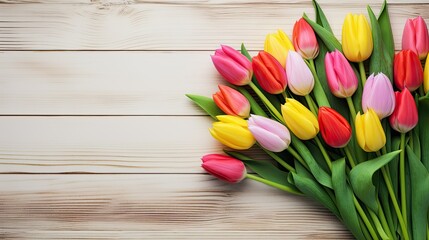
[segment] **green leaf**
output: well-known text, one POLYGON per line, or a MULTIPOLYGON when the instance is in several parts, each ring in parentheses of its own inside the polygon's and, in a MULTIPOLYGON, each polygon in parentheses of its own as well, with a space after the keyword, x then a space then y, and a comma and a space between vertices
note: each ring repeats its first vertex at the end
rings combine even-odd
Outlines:
POLYGON ((219 115, 224 115, 225 113, 220 109, 217 106, 214 102, 213 99, 208 97, 190 94, 186 94, 186 96, 192 100, 215 120, 217 120, 216 116, 219 115))
POLYGON ((394 40, 391 25, 388 9, 388 5, 386 0, 384 0, 378 20, 381 30, 382 39, 383 39, 385 53, 389 56, 387 57, 393 60, 395 51, 394 50, 395 46, 394 45, 394 40))
POLYGON ((332 167, 332 183, 336 198, 337 206, 341 216, 344 223, 357 239, 365 239, 359 222, 359 218, 356 209, 354 205, 353 197, 353 193, 350 187, 347 183, 346 168, 345 159, 343 158, 333 162, 332 167))
POLYGON ((235 158, 242 160, 244 164, 260 176, 268 180, 288 187, 296 191, 298 191, 296 187, 287 180, 288 173, 283 171, 279 169, 275 166, 269 161, 258 160, 254 160, 251 158, 241 153, 237 152, 229 151, 225 151, 225 153, 235 158))
POLYGON ((329 51, 333 51, 337 49, 342 52, 342 47, 340 43, 336 38, 333 33, 311 20, 310 20, 306 14, 304 14, 303 17, 311 26, 315 32, 325 44, 329 51))
POLYGON ((363 202, 371 209, 375 212, 378 212, 378 205, 376 199, 376 189, 373 183, 372 179, 375 172, 388 163, 396 156, 401 152, 399 151, 395 151, 381 156, 376 158, 359 164, 353 168, 350 172, 350 181, 353 189, 357 197, 363 202))
POLYGON ((418 111, 419 119, 419 133, 421 146, 426 146, 421 149, 421 160, 423 164, 429 172, 429 146, 429 133, 427 126, 428 121, 429 123, 429 97, 424 97, 419 99, 418 107, 419 113, 418 111))
POLYGON ((428 171, 419 160, 412 150, 408 145, 406 150, 407 154, 410 171, 411 183, 411 211, 412 231, 413 239, 426 239, 427 235, 426 227, 428 223, 429 195, 429 173, 428 171))
POLYGON ((239 92, 243 94, 248 100, 250 104, 252 113, 265 117, 268 117, 264 110, 261 107, 251 95, 245 88, 246 87, 240 87, 236 88, 239 92))
POLYGON ((314 199, 318 201, 322 204, 327 208, 339 218, 341 218, 340 214, 338 210, 334 201, 330 198, 328 194, 323 187, 315 181, 310 178, 305 177, 295 173, 292 173, 292 174, 296 187, 307 196, 314 199))
POLYGON ((373 42, 373 51, 370 58, 369 64, 369 68, 370 74, 374 73, 376 74, 380 72, 384 73, 391 80, 393 76, 393 68, 392 66, 393 62, 393 58, 389 57, 389 55, 385 53, 386 51, 383 40, 382 35, 381 29, 379 23, 370 6, 367 7, 369 17, 371 22, 373 42))
POLYGON ((321 168, 316 161, 311 153, 302 141, 292 134, 291 133, 292 140, 291 142, 294 147, 298 152, 307 164, 309 168, 310 172, 311 172, 318 182, 324 186, 332 189, 332 183, 330 175, 321 168))
POLYGON ((241 53, 245 56, 251 61, 252 61, 252 58, 246 48, 243 42, 241 45, 241 53))
POLYGON ((313 5, 315 9, 316 21, 316 22, 328 31, 333 34, 333 32, 329 23, 322 9, 319 4, 318 4, 316 0, 313 0, 313 5))

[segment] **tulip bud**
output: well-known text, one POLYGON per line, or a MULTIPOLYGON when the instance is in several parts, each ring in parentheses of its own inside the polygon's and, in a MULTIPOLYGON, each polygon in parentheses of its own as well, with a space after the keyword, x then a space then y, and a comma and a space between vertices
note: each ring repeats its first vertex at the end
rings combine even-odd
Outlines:
POLYGON ((413 129, 417 125, 418 121, 418 113, 416 104, 414 98, 406 87, 403 91, 399 92, 395 92, 396 100, 396 107, 392 115, 390 116, 389 121, 392 128, 401 133, 405 133, 413 129))
POLYGON ((373 44, 372 33, 369 24, 367 20, 363 14, 355 15, 357 14, 348 14, 345 19, 342 30, 342 47, 344 54, 349 61, 356 62, 362 62, 369 58, 373 50, 373 44))
POLYGON ((319 48, 315 33, 309 24, 301 17, 295 24, 293 30, 293 45, 296 50, 303 58, 308 59, 312 59, 316 58, 319 53, 319 48))
POLYGON ((244 120, 238 117, 226 115, 221 115, 217 116, 218 122, 214 122, 213 127, 209 130, 212 136, 220 142, 225 145, 231 148, 238 150, 243 150, 248 149, 254 145, 255 139, 250 131, 249 131, 247 122, 244 120))
POLYGON ((285 70, 277 60, 273 56, 268 53, 264 51, 260 51, 257 56, 253 57, 252 66, 253 67, 255 76, 259 84, 263 89, 269 93, 274 94, 278 94, 283 93, 287 85, 287 82, 285 70))
POLYGON ((375 112, 371 108, 367 112, 362 115, 358 113, 355 120, 356 134, 357 140, 359 145, 364 151, 369 152, 375 152, 381 149, 386 143, 386 139, 384 131, 381 124, 380 120, 375 112))
POLYGON ((429 51, 429 38, 428 29, 426 24, 424 20, 420 15, 416 18, 412 19, 408 19, 406 23, 403 31, 402 40, 402 50, 411 50, 416 53, 421 61, 425 58, 429 51))
POLYGON ((358 86, 358 80, 350 64, 341 52, 337 50, 333 52, 325 54, 325 65, 327 81, 329 88, 333 95, 340 98, 344 98, 351 97, 355 92, 358 86))
POLYGON ((282 66, 285 69, 287 56, 289 50, 294 50, 293 44, 292 43, 288 37, 282 30, 278 30, 277 33, 268 34, 266 37, 264 45, 264 51, 268 52, 269 53, 277 59, 282 66))
POLYGON ((303 140, 307 140, 311 139, 315 137, 319 131, 319 125, 316 116, 308 109, 298 101, 291 98, 287 98, 285 104, 281 106, 282 115, 288 129, 292 131, 299 139, 303 140))
POLYGON ((234 85, 241 86, 249 84, 251 80, 252 76, 252 69, 251 62, 243 55, 234 49, 226 45, 222 45, 221 48, 216 50, 214 55, 211 56, 214 65, 220 74, 229 82, 234 85))
POLYGON ((243 162, 235 158, 219 154, 209 154, 202 157, 202 162, 203 162, 201 166, 209 173, 214 176, 224 181, 232 183, 237 183, 244 179, 247 173, 243 162))
POLYGON ((424 71, 424 90, 425 94, 427 94, 429 90, 429 53, 428 56, 427 55, 424 71))
POLYGON ((341 148, 347 145, 351 138, 352 131, 350 126, 346 119, 333 109, 328 107, 320 107, 318 113, 318 120, 322 137, 327 144, 332 147, 337 148, 341 148))
POLYGON ((283 125, 278 122, 265 117, 255 115, 251 115, 248 121, 249 129, 252 133, 256 140, 261 146, 270 151, 275 152, 281 152, 286 149, 289 145, 291 141, 291 137, 289 132, 287 128, 283 125))
POLYGON ((369 76, 364 86, 362 97, 362 108, 365 113, 371 108, 378 116, 380 120, 392 114, 394 110, 395 106, 395 96, 392 85, 390 81, 387 76, 382 73, 375 75, 373 74, 369 76))
POLYGON ((216 105, 224 112, 229 115, 238 116, 243 118, 247 118, 250 113, 250 104, 248 100, 241 93, 234 89, 230 87, 223 85, 219 85, 220 92, 213 94, 213 99, 216 105))
POLYGON ((407 87, 409 91, 413 91, 417 89, 422 84, 423 80, 423 69, 417 54, 410 50, 403 50, 396 54, 395 53, 394 62, 394 82, 397 88, 401 90, 407 87))
POLYGON ((311 71, 303 59, 297 52, 293 51, 289 51, 289 52, 286 64, 286 73, 290 90, 296 95, 305 96, 309 94, 313 90, 314 84, 314 79, 311 71))

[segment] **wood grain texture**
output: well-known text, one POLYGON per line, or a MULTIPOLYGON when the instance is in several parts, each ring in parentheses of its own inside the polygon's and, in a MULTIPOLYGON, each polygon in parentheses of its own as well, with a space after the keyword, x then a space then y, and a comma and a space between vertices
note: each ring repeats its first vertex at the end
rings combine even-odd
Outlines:
POLYGON ((352 239, 351 237, 334 216, 314 202, 302 197, 293 196, 249 180, 236 185, 225 184, 207 175, 108 175, 0 175, 0 233, 2 238, 29 238, 34 239, 77 238, 83 236, 87 238, 131 238, 206 239, 255 239, 269 236, 269 239, 352 239))
MULTIPOLYGON (((243 42, 247 44, 249 49, 257 50, 262 48, 264 39, 266 34, 280 28, 291 34, 293 25, 298 18, 305 12, 312 18, 315 12, 310 4, 263 4, 259 3, 237 4, 174 4, 157 4, 153 3, 135 4, 120 1, 114 4, 0 4, 0 50, 145 50, 213 50, 221 43, 237 46, 243 42)), ((401 4, 391 4, 389 9, 391 16, 396 48, 400 48, 402 30, 407 18, 419 15, 429 19, 429 4, 409 4, 405 7, 401 4)), ((339 37, 344 17, 349 12, 366 13, 367 1, 353 1, 354 4, 325 4, 324 10, 330 21, 335 34, 339 37)), ((382 0, 373 4, 374 10, 378 14, 382 0)))
POLYGON ((222 146, 210 136, 208 129, 211 125, 211 120, 207 117, 0 117, 0 172, 56 173, 67 172, 118 173, 202 173, 200 157, 207 153, 218 153, 222 152, 222 146))
POLYGON ((184 95, 190 93, 210 96, 216 91, 218 83, 226 83, 216 71, 210 59, 211 52, 102 52, 95 51, 83 52, 0 52, 0 114, 18 114, 90 115, 206 115, 184 95))

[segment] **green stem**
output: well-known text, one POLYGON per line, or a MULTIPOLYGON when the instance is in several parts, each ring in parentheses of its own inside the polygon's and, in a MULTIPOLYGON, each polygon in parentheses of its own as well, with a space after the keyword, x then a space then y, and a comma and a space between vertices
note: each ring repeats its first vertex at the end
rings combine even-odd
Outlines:
POLYGON ((315 93, 316 100, 319 106, 325 106, 330 107, 330 104, 328 99, 325 93, 318 77, 313 59, 310 59, 309 62, 309 67, 312 73, 315 80, 315 85, 313 91, 314 95, 315 93))
POLYGON ((389 226, 387 222, 387 220, 382 207, 380 206, 382 206, 378 198, 377 199, 377 203, 379 206, 378 211, 378 215, 380 219, 382 225, 389 238, 390 239, 394 239, 393 235, 389 226))
POLYGON ((366 80, 366 75, 365 71, 364 64, 363 62, 359 62, 359 67, 361 80, 362 84, 362 88, 364 87, 366 80))
POLYGON ((311 95, 306 95, 305 98, 310 109, 312 113, 316 116, 317 116, 317 112, 312 102, 312 100, 310 96, 311 95))
POLYGON ((326 150, 321 142, 317 136, 314 138, 318 146, 321 151, 324 158, 330 170, 332 169, 332 163, 328 154, 326 150))
POLYGON ((400 181, 401 199, 401 210, 405 226, 407 226, 407 214, 406 195, 406 191, 405 172, 405 133, 401 133, 400 144, 400 150, 401 148, 400 157, 400 164, 399 168, 400 174, 400 181))
POLYGON ((353 158, 349 148, 347 144, 344 148, 344 150, 351 166, 353 169, 356 165, 355 162, 353 158))
POLYGON ((405 240, 409 240, 409 238, 406 226, 400 209, 394 192, 391 181, 390 180, 386 171, 385 167, 382 167, 381 169, 383 177, 385 182, 391 199, 394 207, 394 209, 398 219, 402 233, 405 240))
POLYGON ((270 110, 280 122, 284 123, 283 117, 282 116, 279 112, 265 96, 253 82, 250 82, 249 85, 258 96, 270 110))
POLYGON ((304 160, 299 154, 299 153, 295 151, 292 147, 293 146, 289 146, 286 150, 295 158, 305 167, 308 169, 308 166, 304 160))
POLYGON ((374 229, 370 221, 366 215, 362 207, 354 195, 353 197, 354 205, 355 205, 357 210, 369 232, 372 238, 372 239, 377 240, 379 239, 377 234, 374 229))
MULTIPOLYGON (((368 207, 368 211, 370 215, 370 217, 371 217, 378 232, 378 233, 382 239, 386 239, 389 238, 386 233, 384 229, 383 228, 382 224, 381 224, 379 219, 375 213, 370 209, 368 207)), ((380 206, 379 207, 380 209, 380 206)))
POLYGON ((286 101, 288 97, 287 96, 286 92, 284 90, 282 93, 283 98, 284 96, 285 101, 286 101))
POLYGON ((279 184, 268 180, 257 176, 252 174, 246 174, 246 177, 253 180, 263 183, 267 185, 281 190, 284 191, 294 194, 298 195, 302 195, 302 193, 295 190, 291 188, 284 185, 279 184))
POLYGON ((279 156, 272 152, 266 149, 261 146, 260 145, 261 149, 262 149, 271 157, 281 165, 291 172, 297 173, 296 172, 296 170, 282 159, 279 156))
POLYGON ((357 116, 353 101, 351 97, 347 97, 346 99, 350 112, 350 113, 352 117, 353 122, 352 124, 356 123, 355 122, 356 114, 357 116))

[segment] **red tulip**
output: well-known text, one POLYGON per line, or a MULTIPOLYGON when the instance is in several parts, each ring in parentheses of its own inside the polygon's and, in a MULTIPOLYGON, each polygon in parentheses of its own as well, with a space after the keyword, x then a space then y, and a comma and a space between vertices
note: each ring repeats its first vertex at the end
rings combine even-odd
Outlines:
POLYGON ((395 55, 394 62, 394 82, 397 88, 401 90, 406 88, 410 91, 416 90, 422 84, 423 80, 423 69, 417 54, 410 50, 403 50, 395 55))
POLYGON ((424 20, 420 15, 416 18, 412 19, 408 19, 406 23, 403 31, 402 40, 402 50, 411 50, 415 52, 419 57, 422 61, 425 58, 429 51, 429 38, 428 29, 426 24, 424 20))
POLYGON ((207 172, 216 177, 220 179, 231 183, 235 183, 239 182, 245 178, 247 172, 243 162, 235 158, 219 154, 209 154, 202 157, 202 166, 207 172))
POLYGON ((247 118, 250 113, 250 104, 246 98, 241 93, 234 89, 230 87, 223 85, 219 85, 220 92, 213 94, 213 99, 216 105, 224 112, 229 115, 238 116, 243 118, 247 118))
POLYGON ((285 89, 287 85, 287 80, 285 70, 282 66, 273 56, 268 53, 264 51, 260 51, 258 55, 253 58, 252 65, 255 76, 260 86, 267 92, 273 94, 278 94, 282 93, 285 89))
POLYGON ((301 17, 295 24, 293 30, 293 42, 295 50, 305 59, 312 59, 316 58, 319 52, 319 48, 315 33, 309 24, 301 17))
POLYGON ((409 90, 405 88, 402 92, 395 92, 396 104, 395 110, 392 114, 389 119, 390 124, 392 128, 401 133, 405 133, 413 129, 417 125, 418 121, 418 113, 416 104, 414 99, 409 90))
POLYGON ((352 133, 352 129, 346 119, 333 109, 328 107, 319 107, 318 120, 322 137, 327 144, 332 147, 336 148, 340 148, 346 146, 349 141, 350 141, 352 133))

